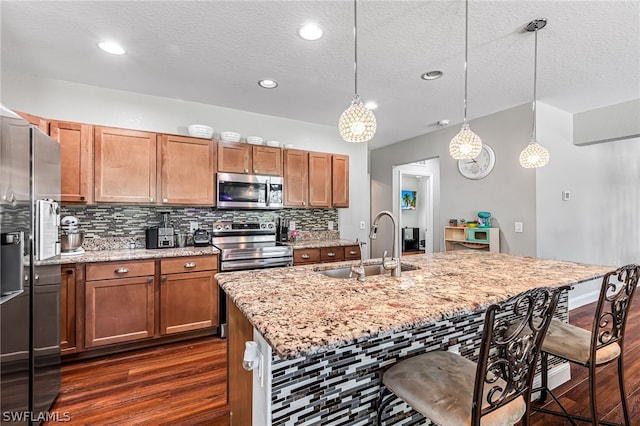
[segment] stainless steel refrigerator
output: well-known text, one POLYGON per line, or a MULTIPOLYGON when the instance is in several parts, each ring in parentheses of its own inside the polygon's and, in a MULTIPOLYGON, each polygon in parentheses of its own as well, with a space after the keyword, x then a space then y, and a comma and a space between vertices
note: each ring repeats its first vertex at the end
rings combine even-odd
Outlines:
POLYGON ((0 136, 0 424, 38 424, 50 416, 48 411, 59 390, 60 382, 60 265, 56 258, 58 251, 56 246, 58 217, 57 204, 60 200, 60 145, 0 104, 1 131, 0 136))

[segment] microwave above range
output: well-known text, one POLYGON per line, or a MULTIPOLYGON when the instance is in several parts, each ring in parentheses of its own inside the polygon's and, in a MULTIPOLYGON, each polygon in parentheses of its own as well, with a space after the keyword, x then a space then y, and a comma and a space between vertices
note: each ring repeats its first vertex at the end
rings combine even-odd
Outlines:
POLYGON ((284 207, 284 178, 279 176, 250 175, 231 173, 217 173, 217 198, 216 207, 221 208, 262 209, 278 209, 284 207))

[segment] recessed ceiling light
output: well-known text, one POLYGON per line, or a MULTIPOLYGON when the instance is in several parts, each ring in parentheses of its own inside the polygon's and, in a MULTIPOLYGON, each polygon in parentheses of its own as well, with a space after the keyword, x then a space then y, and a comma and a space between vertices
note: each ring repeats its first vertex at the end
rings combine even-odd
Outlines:
POLYGON ((323 30, 318 24, 312 23, 308 23, 301 26, 298 30, 298 35, 305 40, 314 41, 320 39, 323 35, 323 30))
POLYGON ((422 80, 434 80, 439 78, 443 76, 443 71, 438 70, 434 70, 432 71, 426 72, 421 75, 422 80))
POLYGON ((272 89, 277 87, 278 86, 278 82, 274 80, 270 79, 263 79, 258 82, 259 86, 268 89, 272 89))
POLYGON ((375 102, 371 101, 367 102, 366 102, 364 106, 369 109, 372 110, 376 109, 378 106, 379 105, 375 102))
POLYGON ((103 41, 99 43, 98 42, 98 47, 102 50, 108 53, 116 55, 122 55, 126 53, 126 52, 123 47, 118 44, 118 43, 111 41, 103 41))

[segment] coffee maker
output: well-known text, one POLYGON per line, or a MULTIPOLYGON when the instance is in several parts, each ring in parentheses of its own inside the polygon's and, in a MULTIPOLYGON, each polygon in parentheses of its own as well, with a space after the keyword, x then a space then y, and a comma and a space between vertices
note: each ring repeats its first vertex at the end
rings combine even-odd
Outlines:
POLYGON ((162 214, 162 221, 160 226, 154 226, 146 229, 146 249, 171 248, 175 247, 175 241, 174 230, 169 219, 170 213, 166 212, 162 214))
POLYGON ((277 233, 276 237, 277 241, 283 243, 287 243, 288 241, 289 220, 287 219, 282 218, 278 218, 277 223, 277 233))

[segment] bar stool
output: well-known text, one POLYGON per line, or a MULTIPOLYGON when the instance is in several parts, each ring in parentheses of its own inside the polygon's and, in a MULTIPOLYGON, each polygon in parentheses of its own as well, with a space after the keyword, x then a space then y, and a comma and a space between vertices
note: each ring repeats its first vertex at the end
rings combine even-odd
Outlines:
POLYGON ((430 420, 442 426, 480 426, 482 417, 482 426, 513 425, 521 420, 526 426, 529 413, 529 402, 531 398, 531 386, 542 341, 555 310, 560 293, 560 289, 538 288, 522 293, 502 303, 489 306, 486 311, 479 357, 476 363, 458 354, 442 351, 432 351, 400 361, 387 370, 383 376, 383 389, 377 403, 377 421, 380 426, 384 409, 397 396, 415 410, 430 420))
POLYGON ((624 360, 623 351, 624 335, 629 308, 636 290, 640 273, 640 266, 630 264, 604 275, 591 331, 555 320, 552 321, 542 344, 541 355, 541 388, 532 390, 534 392, 541 391, 538 402, 545 402, 548 393, 563 412, 559 412, 533 406, 531 410, 568 418, 572 425, 576 425, 576 419, 594 424, 613 425, 619 424, 600 420, 597 413, 596 395, 596 368, 617 360, 618 382, 625 424, 631 426, 624 384, 624 360), (548 387, 548 359, 549 355, 589 368, 589 386, 591 418, 569 414, 548 387))

